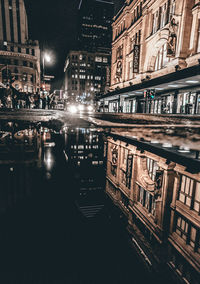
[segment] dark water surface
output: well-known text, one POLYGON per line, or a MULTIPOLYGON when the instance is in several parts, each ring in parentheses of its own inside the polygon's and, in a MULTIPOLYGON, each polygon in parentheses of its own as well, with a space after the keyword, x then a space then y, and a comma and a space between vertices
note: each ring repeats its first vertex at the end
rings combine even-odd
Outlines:
POLYGON ((160 283, 162 277, 149 272, 139 259, 136 253, 130 245, 130 238, 127 233, 125 225, 112 208, 111 203, 104 193, 105 173, 105 160, 102 133, 90 127, 76 128, 51 128, 47 125, 38 124, 2 123, 0 135, 0 235, 0 283, 17 283, 21 284, 44 283, 100 284, 105 283, 160 283))

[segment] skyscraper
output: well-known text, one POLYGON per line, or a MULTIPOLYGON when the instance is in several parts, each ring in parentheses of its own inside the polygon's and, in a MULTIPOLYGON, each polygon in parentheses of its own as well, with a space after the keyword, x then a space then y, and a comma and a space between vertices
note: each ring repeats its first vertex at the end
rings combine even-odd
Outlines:
POLYGON ((0 0, 0 82, 7 83, 11 83, 14 79, 13 85, 15 88, 25 92, 35 92, 40 86, 40 54, 39 45, 38 41, 33 41, 29 39, 28 34, 28 24, 26 11, 25 6, 23 0, 0 0))
POLYGON ((80 0, 79 7, 79 21, 78 40, 78 44, 79 50, 90 51, 94 51, 94 52, 98 51, 103 52, 111 50, 112 32, 112 27, 111 27, 114 10, 114 4, 111 2, 100 0, 80 0))

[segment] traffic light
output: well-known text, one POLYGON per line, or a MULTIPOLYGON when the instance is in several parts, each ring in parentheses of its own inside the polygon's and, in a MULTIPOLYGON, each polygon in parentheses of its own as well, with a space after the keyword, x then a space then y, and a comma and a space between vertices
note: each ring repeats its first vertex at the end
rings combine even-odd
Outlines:
POLYGON ((155 97, 155 91, 154 90, 150 90, 150 99, 154 99, 155 97))
POLYGON ((148 89, 144 91, 144 98, 150 99, 150 100, 155 98, 155 90, 151 89, 153 90, 148 89))

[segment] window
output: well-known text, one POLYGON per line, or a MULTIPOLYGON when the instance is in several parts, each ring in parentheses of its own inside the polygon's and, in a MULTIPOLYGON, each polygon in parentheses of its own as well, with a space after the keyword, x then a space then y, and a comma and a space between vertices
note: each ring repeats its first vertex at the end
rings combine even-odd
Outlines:
POLYGON ((155 66, 154 70, 156 71, 161 69, 165 67, 170 60, 169 56, 168 58, 167 55, 167 43, 165 43, 160 49, 156 57, 155 64, 155 66))
POLYGON ((23 66, 27 66, 27 61, 23 61, 23 66))
POLYGON ((199 253, 200 253, 200 230, 188 220, 182 216, 181 215, 177 215, 175 219, 175 226, 174 230, 179 236, 181 238, 184 240, 186 244, 193 248, 193 250, 199 253))
POLYGON ((95 57, 95 62, 102 62, 102 57, 98 56, 95 57))
POLYGON ((153 23, 152 34, 156 33, 158 29, 159 21, 159 11, 156 11, 153 15, 153 23))
POLYGON ((35 56, 35 49, 32 49, 31 52, 32 55, 35 56))
POLYGON ((127 160, 128 152, 129 152, 127 148, 123 148, 122 154, 123 152, 122 157, 122 164, 126 166, 127 162, 127 160))
POLYGON ((26 48, 26 54, 29 54, 29 48, 26 48))
POLYGON ((182 203, 186 205, 200 214, 200 183, 186 176, 182 175, 181 178, 180 182, 180 186, 178 200, 182 202, 182 203))
POLYGON ((100 81, 101 80, 101 76, 95 76, 95 80, 100 81))
POLYGON ((139 196, 138 200, 144 208, 146 208, 148 212, 152 214, 154 217, 155 215, 155 200, 153 195, 149 192, 143 188, 139 186, 139 196))
POLYGON ((23 79, 23 81, 27 81, 27 73, 23 73, 22 81, 23 79))
POLYGON ((154 182, 155 180, 156 172, 159 168, 159 167, 157 163, 157 162, 149 158, 147 158, 147 165, 148 173, 150 177, 154 182))
POLYGON ((160 24, 160 28, 162 28, 166 25, 167 21, 167 3, 165 3, 161 8, 160 24))
POLYGON ((124 194, 121 192, 121 202, 124 206, 125 207, 128 209, 129 201, 128 197, 124 194))
POLYGON ((108 58, 107 57, 103 57, 103 63, 107 63, 108 62, 108 58))

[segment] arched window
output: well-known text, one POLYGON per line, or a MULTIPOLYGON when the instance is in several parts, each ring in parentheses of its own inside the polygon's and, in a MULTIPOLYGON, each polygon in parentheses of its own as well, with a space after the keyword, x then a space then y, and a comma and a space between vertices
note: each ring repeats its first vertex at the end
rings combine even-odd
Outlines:
POLYGON ((154 70, 156 71, 161 69, 165 67, 166 65, 170 60, 169 56, 168 58, 167 55, 167 43, 165 43, 160 49, 158 52, 157 56, 156 57, 155 66, 154 70))

